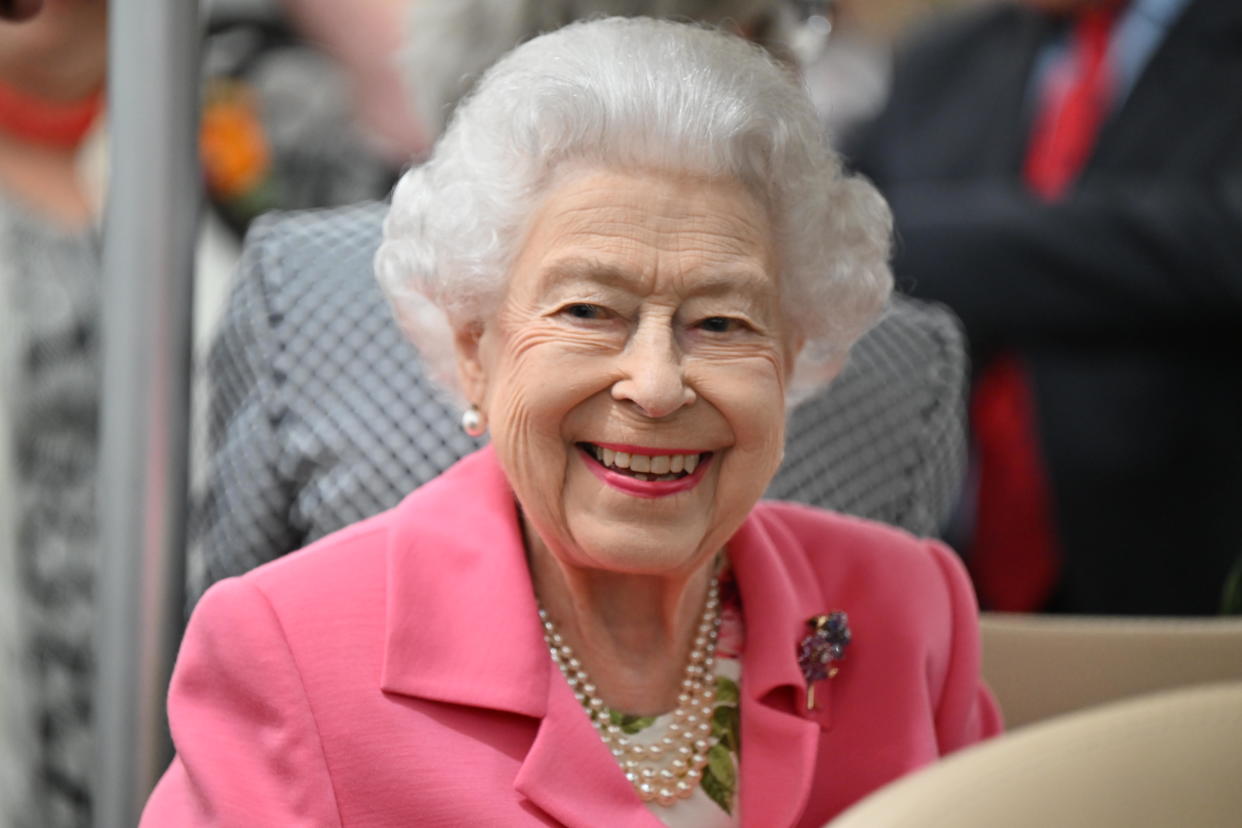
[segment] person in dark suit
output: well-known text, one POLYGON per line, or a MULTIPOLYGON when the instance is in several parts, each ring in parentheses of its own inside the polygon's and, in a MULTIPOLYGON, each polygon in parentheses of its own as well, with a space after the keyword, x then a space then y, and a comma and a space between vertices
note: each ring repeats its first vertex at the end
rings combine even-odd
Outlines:
MULTIPOLYGON (((974 9, 916 37, 898 63, 891 100, 877 119, 855 135, 847 152, 856 168, 873 179, 893 205, 899 242, 894 264, 899 286, 910 294, 947 302, 963 319, 975 358, 976 392, 972 413, 981 416, 979 389, 1000 357, 1021 367, 1036 452, 1024 484, 1028 494, 1044 487, 1054 563, 1024 580, 1025 606, 1008 606, 980 582, 983 601, 1002 609, 1051 609, 1096 613, 1203 613, 1216 611, 1227 572, 1242 547, 1242 388, 1238 359, 1242 351, 1242 96, 1242 6, 1231 0, 1132 0, 1128 3, 1047 0, 974 9), (1089 95, 1062 71, 1080 49, 1087 14, 1112 18, 1098 30, 1097 69, 1105 84, 1089 95), (1046 102, 1059 85, 1064 105, 1057 128, 1044 135, 1046 102)), ((1013 582, 1021 561, 971 562, 1013 582)), ((1011 519, 1005 540, 1017 547, 1037 531, 1011 519)), ((982 474, 979 505, 996 492, 982 474)), ((995 519, 979 512, 975 526, 995 519)))

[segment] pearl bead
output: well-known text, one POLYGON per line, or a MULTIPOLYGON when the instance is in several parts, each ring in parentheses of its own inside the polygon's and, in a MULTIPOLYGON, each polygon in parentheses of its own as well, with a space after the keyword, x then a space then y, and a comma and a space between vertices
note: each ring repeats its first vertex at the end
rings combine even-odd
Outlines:
POLYGON ((642 767, 639 772, 640 778, 644 780, 651 780, 655 778, 657 774, 655 768, 649 767, 642 767))
POLYGON ((675 784, 674 789, 679 798, 686 798, 693 793, 694 787, 684 780, 680 780, 675 784))
POLYGON ((674 758, 670 763, 670 767, 674 773, 679 775, 684 773, 690 765, 682 758, 674 758))
POLYGON ((637 786, 638 793, 645 800, 650 800, 654 794, 654 787, 648 782, 640 782, 637 786))
POLYGON ((711 749, 711 744, 707 741, 703 739, 698 739, 693 743, 694 751, 697 755, 705 755, 711 749))
POLYGON ((660 805, 667 806, 671 805, 677 800, 672 789, 665 787, 658 790, 656 800, 660 805))

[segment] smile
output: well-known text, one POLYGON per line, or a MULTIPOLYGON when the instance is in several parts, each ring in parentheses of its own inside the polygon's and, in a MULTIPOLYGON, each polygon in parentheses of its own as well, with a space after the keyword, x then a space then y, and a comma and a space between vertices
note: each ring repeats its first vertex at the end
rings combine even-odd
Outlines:
POLYGON ((608 486, 638 497, 662 497, 693 489, 702 478, 714 453, 710 452, 679 451, 655 455, 654 450, 630 446, 605 445, 590 443, 579 443, 578 448, 592 473, 608 486))

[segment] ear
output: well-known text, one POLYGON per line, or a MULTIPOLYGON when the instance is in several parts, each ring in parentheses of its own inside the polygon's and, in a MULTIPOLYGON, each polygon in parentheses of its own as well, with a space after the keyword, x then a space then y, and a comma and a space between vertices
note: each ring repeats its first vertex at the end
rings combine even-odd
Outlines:
POLYGON ((485 329, 482 323, 470 322, 454 329, 454 338, 459 384, 463 395, 467 403, 483 406, 486 396, 488 382, 487 361, 485 357, 485 329))

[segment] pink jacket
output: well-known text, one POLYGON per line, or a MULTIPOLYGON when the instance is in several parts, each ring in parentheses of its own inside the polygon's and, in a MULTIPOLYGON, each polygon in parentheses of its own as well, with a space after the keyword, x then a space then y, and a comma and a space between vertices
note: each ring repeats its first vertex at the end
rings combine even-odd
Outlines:
MULTIPOLYGON (((551 825, 659 828, 660 823, 640 802, 548 656, 537 617, 511 492, 492 451, 484 448, 410 496, 400 506, 209 591, 190 620, 171 687, 168 710, 178 754, 146 805, 142 826, 520 826, 551 825)), ((883 783, 1000 730, 998 713, 981 681, 975 602, 962 567, 946 548, 883 526, 796 505, 762 502, 728 545, 746 616, 741 708, 740 809, 745 827, 817 826, 883 783), (805 685, 794 654, 810 615, 846 609, 854 639, 838 675, 817 685, 815 711, 805 711, 805 685)))

